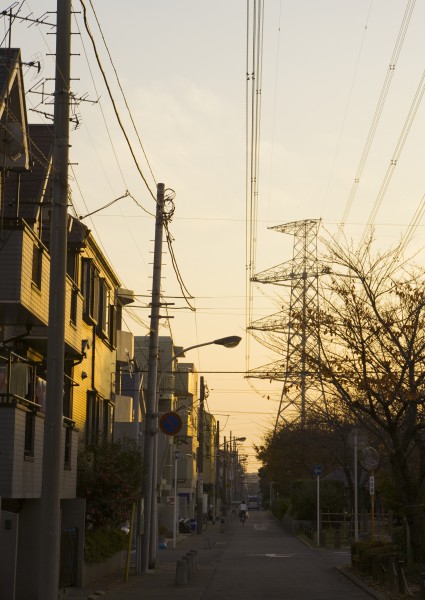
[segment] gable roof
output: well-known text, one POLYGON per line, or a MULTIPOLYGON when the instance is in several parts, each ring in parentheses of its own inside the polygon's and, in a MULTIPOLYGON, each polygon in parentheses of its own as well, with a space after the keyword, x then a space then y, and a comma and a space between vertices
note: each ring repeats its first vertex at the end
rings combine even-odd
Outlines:
POLYGON ((25 170, 29 168, 29 149, 27 115, 21 61, 21 49, 7 48, 0 48, 0 169, 25 170))

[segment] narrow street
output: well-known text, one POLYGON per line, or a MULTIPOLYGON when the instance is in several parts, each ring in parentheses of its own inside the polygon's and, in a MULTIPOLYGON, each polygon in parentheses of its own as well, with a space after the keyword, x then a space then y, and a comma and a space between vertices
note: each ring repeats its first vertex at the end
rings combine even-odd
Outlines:
POLYGON ((262 599, 309 600, 366 600, 372 597, 334 568, 349 563, 351 557, 347 551, 336 551, 310 548, 298 539, 284 532, 282 528, 268 513, 252 511, 245 526, 237 524, 235 533, 221 559, 205 593, 201 596, 202 600, 236 600, 244 598, 262 599))
POLYGON ((68 589, 66 595, 67 600, 81 600, 102 594, 105 600, 138 600, 142 598, 176 600, 365 600, 380 600, 385 597, 360 582, 355 583, 336 568, 348 565, 350 561, 349 551, 311 548, 296 537, 285 532, 282 526, 266 511, 252 511, 244 527, 236 520, 222 528, 218 521, 215 525, 209 524, 206 533, 180 536, 175 551, 170 547, 159 552, 159 563, 156 569, 148 574, 133 576, 125 584, 122 572, 109 576, 84 590, 68 589), (197 569, 186 585, 175 584, 176 562, 190 550, 197 550, 197 569))

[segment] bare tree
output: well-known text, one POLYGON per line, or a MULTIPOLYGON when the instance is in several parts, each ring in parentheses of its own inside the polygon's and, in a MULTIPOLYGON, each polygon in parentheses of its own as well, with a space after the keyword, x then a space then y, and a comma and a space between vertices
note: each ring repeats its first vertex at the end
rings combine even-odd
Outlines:
POLYGON ((323 279, 320 303, 320 336, 321 359, 318 365, 316 356, 307 357, 311 364, 320 369, 325 390, 326 412, 335 419, 344 414, 367 429, 389 458, 399 502, 408 520, 415 560, 421 560, 425 557, 423 496, 425 476, 425 421, 424 414, 425 392, 425 270, 400 261, 398 248, 376 255, 372 254, 372 239, 360 249, 340 245, 334 241, 327 246, 331 274, 323 279))

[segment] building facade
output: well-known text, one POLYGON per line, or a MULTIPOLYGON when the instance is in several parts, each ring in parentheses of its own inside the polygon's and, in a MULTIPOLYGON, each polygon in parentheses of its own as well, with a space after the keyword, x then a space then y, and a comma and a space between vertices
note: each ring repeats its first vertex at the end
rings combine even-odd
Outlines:
MULTIPOLYGON (((1 508, 0 555, 8 559, 0 561, 0 578, 4 597, 20 600, 39 600, 37 587, 39 554, 42 488, 44 425, 46 399, 46 376, 50 281, 50 221, 52 190, 53 128, 47 125, 32 125, 27 123, 20 50, 0 49, 0 126, 2 131, 0 149, 0 336, 0 488, 1 508)), ((117 349, 122 354, 118 341, 119 316, 129 298, 87 227, 70 215, 67 251, 64 348, 65 352, 63 398, 52 399, 63 404, 63 415, 60 454, 62 467, 60 489, 63 538, 61 552, 61 586, 78 585, 81 581, 84 534, 84 501, 76 497, 78 448, 105 439, 111 439, 115 399, 117 349)))

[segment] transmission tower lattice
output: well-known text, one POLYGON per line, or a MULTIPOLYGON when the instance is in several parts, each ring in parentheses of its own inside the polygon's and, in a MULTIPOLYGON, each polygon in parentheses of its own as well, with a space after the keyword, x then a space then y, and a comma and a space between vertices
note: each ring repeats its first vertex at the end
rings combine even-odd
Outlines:
POLYGON ((319 276, 329 272, 329 268, 320 266, 317 257, 317 238, 320 220, 302 220, 269 228, 282 233, 294 234, 293 256, 291 260, 254 275, 251 281, 286 286, 290 283, 289 311, 283 307, 282 311, 251 323, 248 329, 266 332, 284 336, 280 347, 285 348, 284 340, 286 335, 286 355, 274 362, 249 371, 248 377, 276 380, 283 382, 279 408, 276 420, 275 433, 281 422, 299 420, 304 424, 309 404, 320 403, 323 398, 323 388, 319 369, 312 370, 307 364, 307 356, 315 357, 314 364, 320 364, 320 351, 317 332, 319 303, 318 284, 319 276))

